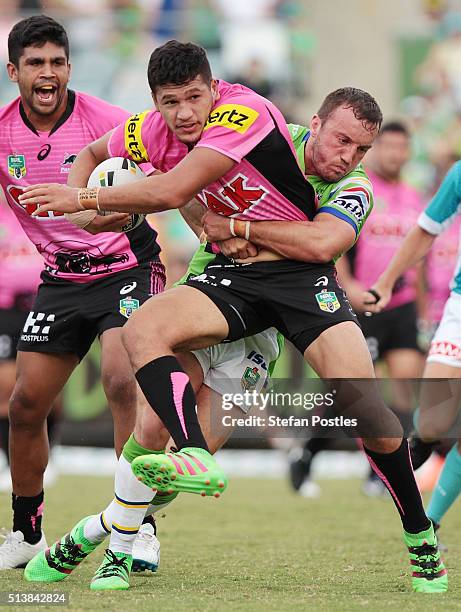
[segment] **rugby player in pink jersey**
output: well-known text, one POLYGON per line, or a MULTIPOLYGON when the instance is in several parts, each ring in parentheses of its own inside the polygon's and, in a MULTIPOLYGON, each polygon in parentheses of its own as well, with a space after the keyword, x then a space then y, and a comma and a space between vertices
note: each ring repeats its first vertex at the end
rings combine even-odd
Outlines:
MULTIPOLYGON (((136 116, 80 153, 67 186, 43 184, 29 188, 21 197, 22 204, 39 206, 39 211, 75 212, 85 209, 150 212, 183 207, 196 194, 208 209, 202 224, 212 250, 218 242, 236 236, 250 241, 260 249, 258 255, 240 262, 218 255, 199 275, 153 299, 136 312, 124 332, 124 340, 141 390, 156 414, 172 434, 178 453, 139 455, 130 464, 140 482, 130 484, 131 528, 137 529, 153 489, 217 495, 226 488, 226 477, 209 452, 197 419, 195 397, 188 378, 174 356, 174 351, 197 349, 227 340, 231 341, 274 326, 295 345, 321 377, 338 379, 336 399, 349 415, 354 412, 368 459, 387 485, 401 517, 412 566, 413 590, 439 592, 447 590, 446 571, 441 561, 432 525, 425 515, 399 421, 385 405, 373 381, 367 380, 360 391, 347 379, 373 379, 373 365, 356 317, 336 280, 332 259, 355 243, 356 231, 350 215, 363 219, 370 212, 368 199, 361 197, 339 217, 326 210, 316 216, 315 194, 297 163, 293 146, 282 115, 274 105, 245 87, 214 80, 204 51, 195 45, 171 41, 153 51, 147 72, 156 110, 136 116), (164 174, 143 179, 135 185, 95 190, 83 188, 92 169, 102 160, 121 152, 139 162, 148 160, 164 174)), ((375 100, 363 91, 346 88, 330 95, 311 123, 309 173, 320 173, 333 182, 356 166, 376 136, 382 117, 375 100)), ((124 551, 111 551, 97 572, 91 588, 128 588, 129 545, 124 551)), ((81 559, 63 565, 58 556, 62 543, 52 546, 51 562, 41 553, 29 563, 25 573, 27 580, 60 581, 81 559)), ((143 411, 135 429, 137 441, 142 440, 142 429, 151 417, 143 411)), ((128 474, 116 471, 116 494, 122 477, 127 488, 128 474)), ((95 548, 84 543, 83 554, 95 548)), ((72 529, 74 540, 82 526, 72 529)))
MULTIPOLYGON (((9 436, 8 404, 16 379, 16 346, 39 284, 43 263, 42 259, 24 232, 15 216, 6 204, 2 191, 0 197, 0 446, 8 457, 9 436)), ((11 491, 11 476, 8 462, 5 468, 0 471, 0 491, 11 491)), ((51 445, 53 434, 50 429, 54 430, 55 420, 54 416, 47 422, 51 445)))
POLYGON ((73 225, 60 213, 33 214, 38 207, 20 204, 18 197, 25 187, 42 180, 65 183, 77 153, 85 146, 127 118, 129 113, 94 97, 67 89, 70 73, 68 38, 62 26, 49 17, 35 16, 18 22, 10 32, 8 41, 9 61, 7 68, 10 79, 18 84, 20 96, 0 110, 0 181, 8 205, 44 260, 40 289, 25 322, 18 344, 17 380, 10 402, 10 454, 13 489, 13 527, 0 549, 0 570, 23 566, 39 551, 46 548, 46 540, 41 528, 43 509, 43 474, 48 461, 47 416, 56 397, 97 336, 100 340, 102 352, 101 363, 102 382, 114 420, 115 446, 118 454, 133 428, 136 403, 136 384, 126 352, 121 342, 121 328, 131 312, 164 286, 164 270, 160 260, 155 231, 145 222, 129 233, 116 233, 127 219, 124 213, 97 219, 91 227, 93 231, 103 228, 107 232, 94 235, 73 225))

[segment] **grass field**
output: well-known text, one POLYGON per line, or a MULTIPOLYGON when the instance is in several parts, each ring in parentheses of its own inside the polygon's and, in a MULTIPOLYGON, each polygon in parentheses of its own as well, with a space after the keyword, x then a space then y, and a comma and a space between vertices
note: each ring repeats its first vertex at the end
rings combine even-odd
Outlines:
MULTIPOLYGON (((367 610, 393 610, 424 611, 461 609, 461 590, 459 582, 461 518, 457 507, 448 515, 442 536, 451 549, 445 556, 450 571, 450 592, 442 595, 413 594, 410 590, 409 565, 400 534, 400 524, 390 500, 370 500, 361 496, 359 481, 322 481, 323 496, 316 500, 304 500, 293 495, 284 480, 267 480, 233 479, 224 497, 219 500, 184 495, 172 505, 158 522, 159 534, 162 544, 162 561, 158 573, 149 577, 139 574, 132 577, 130 591, 119 593, 92 593, 87 586, 103 554, 102 547, 91 556, 66 581, 49 585, 30 584, 22 581, 22 570, 5 571, 0 574, 0 591, 68 592, 71 610, 99 610, 168 611, 243 610, 247 611, 324 610, 332 611, 367 610)), ((62 477, 58 485, 47 492, 45 527, 49 542, 60 536, 80 518, 102 508, 111 495, 111 480, 104 478, 62 477)), ((10 526, 10 496, 0 494, 0 525, 10 526)), ((49 608, 27 606, 28 610, 49 608)))

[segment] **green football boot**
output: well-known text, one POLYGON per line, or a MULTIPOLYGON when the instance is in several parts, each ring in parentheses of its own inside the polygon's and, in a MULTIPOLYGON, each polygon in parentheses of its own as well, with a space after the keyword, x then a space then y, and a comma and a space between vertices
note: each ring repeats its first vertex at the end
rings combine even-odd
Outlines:
POLYGON ((106 549, 103 561, 97 570, 90 584, 90 589, 95 590, 125 590, 129 589, 129 574, 131 570, 132 562, 132 556, 124 553, 116 552, 106 549))
POLYGON ((187 447, 175 453, 144 455, 135 458, 131 464, 132 470, 138 479, 155 491, 160 490, 165 493, 184 492, 199 494, 203 496, 213 496, 218 498, 227 486, 227 477, 209 452, 200 448, 187 447))
POLYGON ((432 523, 427 530, 414 534, 404 531, 403 537, 410 554, 410 563, 412 567, 412 587, 415 592, 428 593, 446 592, 448 589, 448 580, 447 571, 441 558, 437 543, 437 540, 432 523))
POLYGON ((89 554, 95 550, 99 543, 95 543, 91 542, 84 537, 84 527, 87 522, 93 516, 89 516, 84 518, 75 525, 70 532, 65 535, 51 546, 45 550, 40 552, 28 562, 24 572, 24 576, 27 581, 36 582, 54 582, 63 580, 69 576, 72 572, 85 558, 89 554))

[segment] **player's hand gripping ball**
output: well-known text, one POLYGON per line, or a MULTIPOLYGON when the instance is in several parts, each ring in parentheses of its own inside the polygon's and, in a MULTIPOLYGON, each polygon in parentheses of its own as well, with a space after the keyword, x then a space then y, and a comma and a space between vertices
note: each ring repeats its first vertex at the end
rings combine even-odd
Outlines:
MULTIPOLYGON (((123 185, 131 183, 146 176, 142 169, 134 162, 122 157, 114 157, 106 160, 99 164, 93 171, 88 180, 87 187, 106 187, 123 185)), ((99 212, 95 210, 86 210, 73 213, 66 213, 65 217, 75 225, 81 228, 85 228, 95 219, 97 215, 108 215, 113 213, 109 211, 99 212)), ((130 213, 130 217, 128 221, 121 229, 122 232, 128 232, 141 224, 146 216, 140 213, 130 213)))

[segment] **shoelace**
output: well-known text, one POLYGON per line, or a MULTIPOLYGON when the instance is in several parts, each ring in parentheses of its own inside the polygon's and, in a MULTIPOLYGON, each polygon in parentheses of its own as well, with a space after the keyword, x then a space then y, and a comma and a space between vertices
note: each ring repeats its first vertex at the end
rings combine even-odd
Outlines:
POLYGON ((67 542, 61 543, 59 547, 56 547, 55 551, 51 553, 55 560, 62 564, 71 564, 76 561, 80 561, 86 556, 81 549, 81 545, 75 543, 72 537, 69 536, 69 540, 67 542))
POLYGON ((438 567, 440 563, 440 555, 437 546, 431 545, 425 542, 423 545, 415 547, 409 547, 409 552, 417 556, 418 558, 416 562, 422 572, 429 574, 433 573, 438 567))
POLYGON ((111 550, 107 549, 105 552, 105 557, 109 563, 102 566, 97 572, 97 576, 98 578, 118 576, 122 575, 122 569, 128 574, 127 559, 126 557, 118 558, 111 550))

